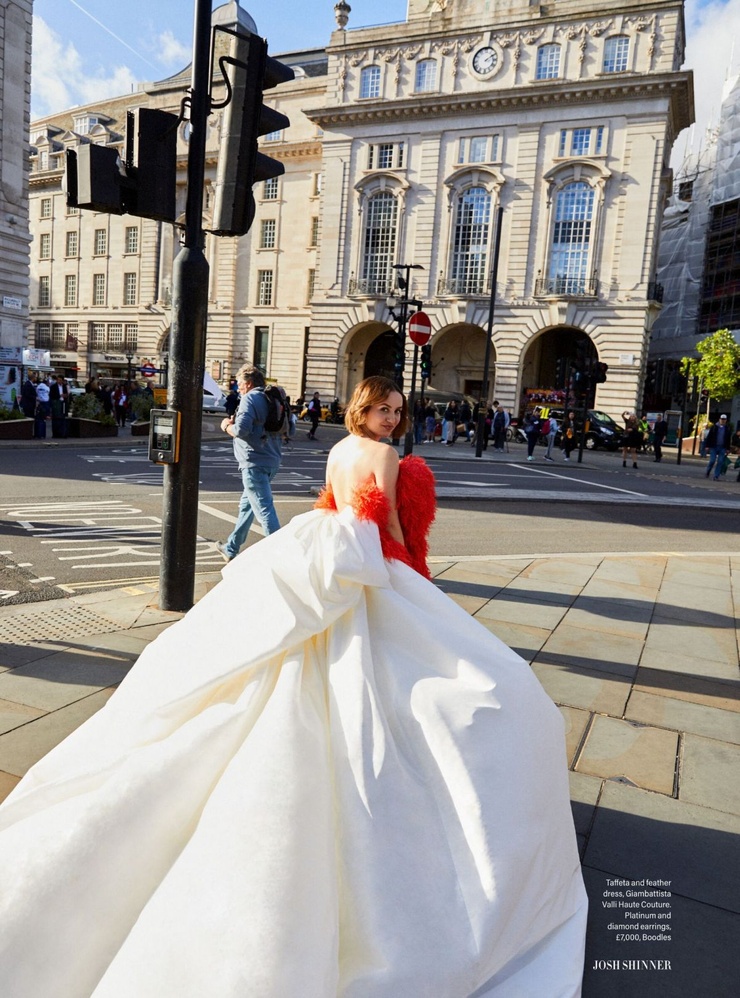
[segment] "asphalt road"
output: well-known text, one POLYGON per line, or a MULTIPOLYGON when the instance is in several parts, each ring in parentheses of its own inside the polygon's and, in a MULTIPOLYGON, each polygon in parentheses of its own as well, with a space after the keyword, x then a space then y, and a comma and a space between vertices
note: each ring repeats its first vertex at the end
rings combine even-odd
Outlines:
MULTIPOLYGON (((590 455, 585 465, 542 462, 526 463, 522 447, 479 462, 459 442, 453 458, 440 450, 442 443, 417 448, 432 466, 438 483, 439 513, 431 537, 432 558, 594 551, 722 551, 734 540, 740 518, 740 486, 708 483, 698 467, 687 469, 681 479, 658 465, 624 473, 616 455, 590 455)), ((114 441, 102 446, 31 447, 0 451, 0 597, 6 604, 61 597, 69 593, 156 580, 159 574, 163 468, 149 463, 144 444, 114 441)), ((196 570, 212 571, 224 564, 214 544, 226 538, 235 519, 241 484, 230 444, 216 436, 203 440, 196 570)), ((308 442, 301 430, 274 482, 281 523, 310 509, 324 476, 326 452, 343 430, 338 427, 322 427, 317 444, 308 442)), ((252 530, 249 543, 257 543, 260 535, 252 530)))

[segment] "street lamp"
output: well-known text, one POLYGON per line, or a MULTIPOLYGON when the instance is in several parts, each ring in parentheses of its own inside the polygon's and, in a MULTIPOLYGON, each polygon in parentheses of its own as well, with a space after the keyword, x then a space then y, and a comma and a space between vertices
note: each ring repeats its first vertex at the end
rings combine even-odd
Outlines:
POLYGON ((485 347, 483 381, 476 431, 476 458, 482 457, 483 441, 485 433, 485 422, 489 391, 490 354, 499 258, 503 211, 503 206, 499 205, 497 213, 497 221, 494 251, 494 257, 491 276, 491 288, 489 304, 489 311, 485 347))
MULTIPOLYGON (((390 296, 385 300, 392 318, 399 324, 395 342, 395 363, 396 377, 399 387, 403 392, 403 373, 405 357, 406 328, 409 315, 407 306, 411 305, 418 309, 422 306, 423 302, 408 297, 410 280, 410 273, 411 269, 424 270, 423 266, 416 264, 394 264, 392 269, 405 272, 403 277, 397 272, 397 285, 403 297, 390 296), (398 314, 394 311, 397 306, 401 309, 398 314)), ((415 367, 412 378, 412 390, 408 400, 409 410, 409 426, 405 438, 404 454, 411 453, 413 446, 413 419, 415 367)))
POLYGON ((134 355, 130 350, 125 354, 128 366, 127 371, 127 380, 130 387, 130 383, 132 380, 132 363, 134 355))

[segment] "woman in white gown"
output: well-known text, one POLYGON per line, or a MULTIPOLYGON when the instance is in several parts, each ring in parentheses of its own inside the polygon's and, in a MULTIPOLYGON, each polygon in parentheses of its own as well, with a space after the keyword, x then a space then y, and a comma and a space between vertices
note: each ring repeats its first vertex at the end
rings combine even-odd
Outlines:
POLYGON ((0 808, 0 991, 4 998, 444 998, 569 998, 580 994, 587 906, 570 812, 562 719, 525 662, 425 579, 426 534, 433 517, 433 480, 426 465, 379 442, 406 419, 406 402, 387 379, 369 378, 359 386, 348 409, 349 436, 335 445, 328 460, 326 494, 316 508, 247 550, 225 568, 223 581, 144 652, 109 704, 35 766, 0 808))

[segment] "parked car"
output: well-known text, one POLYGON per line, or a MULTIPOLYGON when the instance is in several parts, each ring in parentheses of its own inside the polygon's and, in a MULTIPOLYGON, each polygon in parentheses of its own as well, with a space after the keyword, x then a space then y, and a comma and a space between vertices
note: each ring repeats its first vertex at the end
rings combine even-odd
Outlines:
MULTIPOLYGON (((622 428, 614 419, 604 412, 589 409, 586 414, 587 430, 584 442, 584 447, 589 450, 600 449, 615 450, 619 447, 622 434, 622 428)), ((549 407, 549 414, 553 416, 561 427, 566 412, 561 408, 549 407)), ((580 426, 582 410, 576 409, 576 422, 580 426)), ((557 433, 555 444, 560 447, 560 432, 557 433)), ((539 442, 546 443, 546 437, 543 436, 539 442)))
POLYGON ((225 405, 226 397, 222 392, 220 396, 216 396, 204 389, 203 394, 202 406, 203 412, 210 413, 216 413, 221 414, 226 413, 226 409, 225 405))

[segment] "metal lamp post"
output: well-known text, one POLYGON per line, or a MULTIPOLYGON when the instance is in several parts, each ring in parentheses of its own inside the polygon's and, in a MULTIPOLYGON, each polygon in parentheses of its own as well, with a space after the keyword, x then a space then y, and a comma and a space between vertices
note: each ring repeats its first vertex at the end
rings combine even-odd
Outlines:
POLYGON ((133 369, 132 370, 133 353, 130 351, 126 353, 127 367, 127 381, 130 387, 130 382, 132 381, 133 369))
POLYGON ((491 275, 491 288, 485 348, 482 392, 479 408, 476 432, 476 445, 475 458, 482 458, 483 443, 485 432, 485 421, 488 402, 489 386, 490 353, 498 269, 502 226, 503 206, 499 205, 497 213, 497 220, 493 263, 491 275))
MULTIPOLYGON (((404 276, 398 273, 397 278, 398 286, 404 297, 398 298, 392 296, 387 299, 386 303, 392 317, 398 324, 398 339, 401 357, 400 364, 405 365, 406 329, 409 316, 408 306, 411 305, 418 309, 424 304, 416 299, 409 298, 410 273, 411 269, 424 270, 423 266, 418 264, 396 264, 392 266, 397 272, 404 271, 404 276), (397 307, 401 307, 398 314, 393 310, 397 307)), ((405 454, 410 453, 413 446, 413 428, 407 431, 405 438, 405 454)), ((409 407, 414 405, 413 394, 416 370, 416 351, 414 357, 414 369, 412 375, 412 396, 409 400, 409 407)), ((401 390, 403 393, 403 366, 401 366, 397 379, 401 390)), ((410 410, 409 416, 413 419, 413 414, 410 410)))

